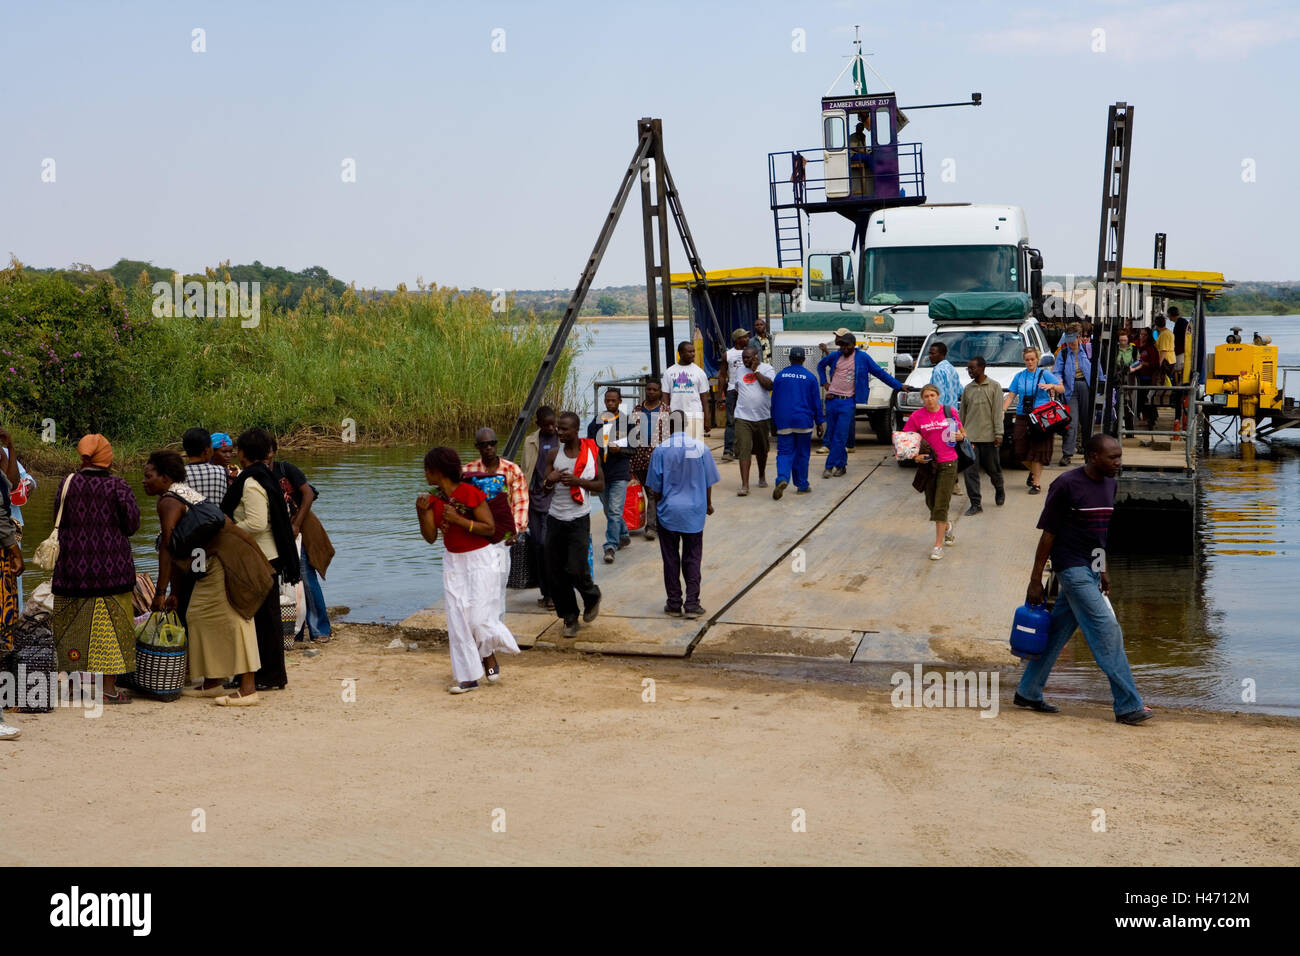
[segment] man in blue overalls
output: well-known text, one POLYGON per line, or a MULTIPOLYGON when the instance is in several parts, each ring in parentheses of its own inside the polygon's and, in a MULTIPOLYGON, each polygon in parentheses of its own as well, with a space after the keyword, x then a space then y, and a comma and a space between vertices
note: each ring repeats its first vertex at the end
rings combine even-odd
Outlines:
POLYGON ((869 398, 870 376, 875 376, 895 390, 907 392, 911 390, 883 370, 865 351, 857 349, 856 337, 852 332, 841 334, 836 340, 839 350, 823 357, 818 364, 818 380, 826 388, 825 405, 829 451, 822 478, 846 475, 847 458, 846 445, 855 425, 856 409, 859 404, 866 405, 869 398))

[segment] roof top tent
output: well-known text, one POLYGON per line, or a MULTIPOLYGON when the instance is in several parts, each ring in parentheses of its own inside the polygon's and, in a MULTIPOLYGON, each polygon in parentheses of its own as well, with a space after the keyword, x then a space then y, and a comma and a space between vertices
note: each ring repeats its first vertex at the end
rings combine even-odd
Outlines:
MULTIPOLYGON (((775 268, 752 267, 709 271, 705 275, 707 285, 703 285, 690 273, 672 274, 671 279, 672 288, 685 288, 690 298, 693 326, 697 329, 707 328, 709 322, 705 296, 712 305, 726 343, 730 343, 732 332, 737 329, 752 330, 754 321, 762 316, 772 332, 771 296, 779 296, 779 319, 789 311, 789 298, 800 282, 802 273, 799 268, 775 268)), ((697 357, 708 375, 715 376, 724 357, 710 335, 696 335, 704 343, 697 357)))

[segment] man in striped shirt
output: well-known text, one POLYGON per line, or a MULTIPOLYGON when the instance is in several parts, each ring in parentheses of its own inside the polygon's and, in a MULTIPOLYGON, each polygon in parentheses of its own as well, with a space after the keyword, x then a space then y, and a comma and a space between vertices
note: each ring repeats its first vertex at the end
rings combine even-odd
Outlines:
POLYGON ((517 534, 522 533, 528 526, 529 508, 528 483, 521 468, 513 462, 499 457, 497 436, 492 428, 481 428, 475 435, 475 447, 479 452, 480 458, 470 462, 462 468, 462 477, 477 476, 503 475, 517 534))

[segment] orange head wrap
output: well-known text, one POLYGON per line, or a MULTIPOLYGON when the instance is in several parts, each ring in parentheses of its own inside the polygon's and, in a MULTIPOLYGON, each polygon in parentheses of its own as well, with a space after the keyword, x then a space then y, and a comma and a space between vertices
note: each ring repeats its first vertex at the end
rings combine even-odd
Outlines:
POLYGON ((90 460, 91 467, 106 469, 110 467, 113 461, 113 451, 111 443, 101 434, 87 434, 79 442, 77 448, 80 455, 90 460))

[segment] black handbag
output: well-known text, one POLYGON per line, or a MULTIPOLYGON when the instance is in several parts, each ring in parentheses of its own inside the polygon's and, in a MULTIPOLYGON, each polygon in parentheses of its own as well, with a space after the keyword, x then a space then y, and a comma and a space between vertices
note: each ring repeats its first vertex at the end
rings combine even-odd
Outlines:
POLYGON ((530 553, 532 546, 530 533, 526 530, 517 536, 510 544, 510 569, 507 587, 511 589, 525 590, 537 587, 538 583, 530 553))
POLYGON ((225 526, 226 515, 217 505, 206 499, 193 503, 187 502, 175 494, 171 495, 186 505, 186 510, 173 530, 169 543, 169 548, 176 559, 183 563, 189 563, 195 549, 203 548, 225 526))
MULTIPOLYGON (((975 464, 976 460, 971 443, 968 438, 963 438, 960 442, 956 443, 955 448, 957 455, 957 471, 959 474, 963 472, 968 468, 975 464)), ((956 418, 956 410, 949 407, 948 411, 955 420, 956 418)))

